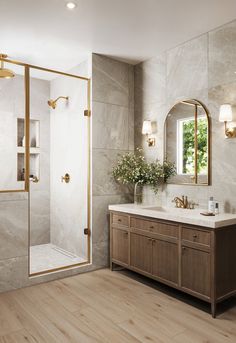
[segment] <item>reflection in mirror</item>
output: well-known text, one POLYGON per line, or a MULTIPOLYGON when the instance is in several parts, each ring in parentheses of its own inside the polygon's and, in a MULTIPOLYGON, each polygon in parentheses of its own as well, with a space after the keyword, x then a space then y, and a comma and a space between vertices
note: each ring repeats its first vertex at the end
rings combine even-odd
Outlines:
POLYGON ((203 104, 196 100, 186 100, 176 104, 168 113, 165 124, 166 135, 165 146, 165 154, 168 159, 175 162, 177 169, 177 175, 170 180, 171 183, 180 184, 195 184, 208 185, 209 183, 209 118, 207 110, 203 104))

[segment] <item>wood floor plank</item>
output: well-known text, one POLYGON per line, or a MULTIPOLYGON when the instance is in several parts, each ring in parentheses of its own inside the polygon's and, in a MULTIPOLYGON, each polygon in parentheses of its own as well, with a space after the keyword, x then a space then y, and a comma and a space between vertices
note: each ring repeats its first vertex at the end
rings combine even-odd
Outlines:
MULTIPOLYGON (((22 330, 0 337, 0 343, 35 343, 39 342, 38 338, 27 331, 27 330, 24 329, 22 330)), ((47 343, 50 343, 50 341, 47 341, 47 343)), ((46 343, 46 341, 44 342, 46 343)))
POLYGON ((213 319, 210 314, 203 311, 159 290, 137 281, 132 277, 132 273, 112 272, 107 269, 75 276, 6 293, 0 294, 0 343, 114 343, 138 343, 142 342, 167 343, 236 343, 236 307, 232 308, 213 319))
POLYGON ((26 307, 27 311, 31 312, 32 316, 36 317, 45 328, 56 338, 58 342, 69 343, 76 343, 80 342, 87 343, 93 343, 100 341, 94 337, 92 330, 88 327, 78 322, 78 320, 68 311, 62 306, 53 299, 49 297, 44 299, 30 298, 27 293, 27 289, 22 289, 20 293, 17 296, 17 301, 26 307))

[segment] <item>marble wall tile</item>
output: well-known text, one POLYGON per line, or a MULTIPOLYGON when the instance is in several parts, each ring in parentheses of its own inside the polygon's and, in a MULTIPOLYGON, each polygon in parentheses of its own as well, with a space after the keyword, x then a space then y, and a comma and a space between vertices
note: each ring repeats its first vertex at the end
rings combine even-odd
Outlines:
POLYGON ((236 73, 235 75, 236 67, 236 61, 235 57, 236 53, 236 19, 234 21, 223 26, 213 31, 209 32, 209 87, 211 88, 220 85, 236 81, 236 73))
POLYGON ((130 150, 134 150, 134 66, 129 66, 129 104, 128 131, 128 149, 130 150))
POLYGON ((0 260, 7 259, 14 257, 24 256, 28 254, 28 200, 9 200, 7 201, 1 201, 0 204, 0 260))
POLYGON ((93 243, 96 243, 108 241, 109 237, 109 213, 108 206, 112 204, 128 203, 132 203, 133 201, 133 194, 126 194, 122 195, 100 196, 93 196, 92 202, 93 220, 93 232, 92 237, 93 243))
POLYGON ((99 242, 98 244, 93 244, 92 258, 92 262, 95 267, 97 268, 101 268, 108 267, 109 265, 109 242, 107 241, 103 242, 99 242))
MULTIPOLYGON (((41 244, 45 244, 50 243, 50 198, 49 191, 31 191, 30 198, 30 229, 31 227, 30 234, 30 242, 31 246, 41 244)), ((39 184, 35 184, 36 186, 39 184)))
POLYGON ((111 149, 128 150, 129 146, 129 110, 127 107, 108 104, 97 102, 93 102, 93 148, 107 149, 111 149))
POLYGON ((0 292, 3 292, 23 287, 28 285, 28 256, 20 256, 22 257, 17 257, 8 259, 0 260, 0 292))
POLYGON ((144 104, 159 103, 159 107, 165 103, 166 89, 166 54, 162 54, 161 56, 156 57, 144 62, 137 65, 134 70, 135 90, 135 108, 141 110, 144 104))
POLYGON ((200 90, 208 88, 208 78, 207 74, 208 62, 207 50, 208 38, 207 34, 205 34, 188 42, 168 51, 167 54, 167 97, 168 101, 175 101, 179 98, 183 97, 188 98, 196 98, 196 92, 200 90))
POLYGON ((97 149, 93 149, 93 175, 92 179, 93 187, 93 195, 116 195, 125 193, 129 193, 129 188, 126 186, 120 185, 113 180, 112 173, 112 167, 117 163, 115 162, 119 159, 119 155, 126 153, 126 151, 112 150, 97 149))
POLYGON ((122 105, 128 107, 129 105, 129 65, 104 56, 93 54, 93 82, 92 86, 93 100, 110 104, 122 105))

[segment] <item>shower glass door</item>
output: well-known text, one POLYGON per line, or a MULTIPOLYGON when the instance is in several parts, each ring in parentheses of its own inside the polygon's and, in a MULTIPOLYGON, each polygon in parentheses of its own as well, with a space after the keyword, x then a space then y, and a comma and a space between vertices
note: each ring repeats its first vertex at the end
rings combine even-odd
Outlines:
MULTIPOLYGON (((29 269, 29 275, 37 275, 87 263, 89 262, 90 246, 89 221, 89 174, 89 163, 90 119, 85 111, 89 109, 89 81, 68 75, 30 68, 30 119, 29 126, 30 130, 29 141, 29 179, 30 197, 29 213, 30 221, 29 240, 30 244, 29 251, 30 258, 29 269)), ((73 69, 73 75, 85 75, 85 70, 83 65, 73 69)), ((24 125, 20 121, 19 125, 24 125)))

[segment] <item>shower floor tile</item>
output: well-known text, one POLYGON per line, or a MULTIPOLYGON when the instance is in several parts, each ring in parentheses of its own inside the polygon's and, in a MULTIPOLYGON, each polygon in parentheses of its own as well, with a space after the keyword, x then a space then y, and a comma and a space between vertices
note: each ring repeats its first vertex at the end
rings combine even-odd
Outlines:
POLYGON ((30 274, 41 272, 52 269, 68 266, 75 264, 86 262, 86 259, 75 255, 50 243, 46 244, 38 245, 30 247, 30 274))

